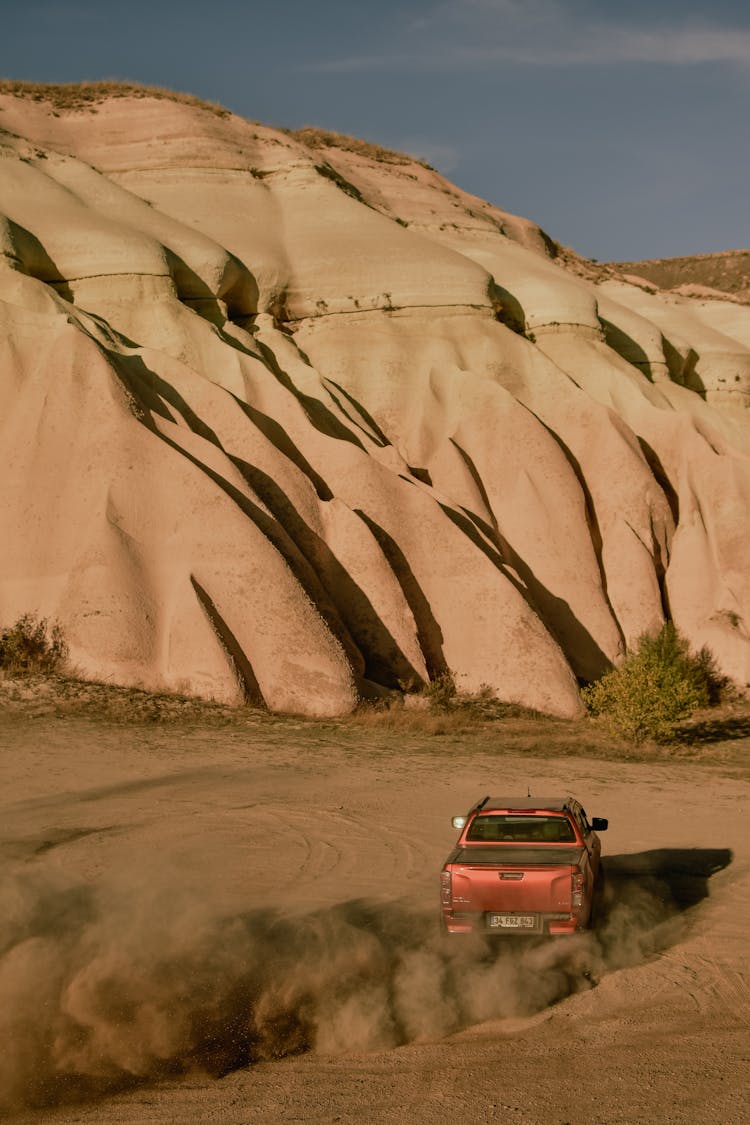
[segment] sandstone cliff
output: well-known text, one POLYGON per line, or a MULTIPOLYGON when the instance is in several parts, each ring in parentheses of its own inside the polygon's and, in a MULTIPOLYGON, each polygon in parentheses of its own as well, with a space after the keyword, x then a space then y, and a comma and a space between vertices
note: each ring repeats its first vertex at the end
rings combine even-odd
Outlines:
POLYGON ((641 634, 670 615, 695 645, 709 644, 724 671, 743 684, 750 680, 750 571, 746 538, 750 491, 750 306, 656 291, 561 252, 537 227, 461 192, 420 161, 312 129, 293 135, 185 101, 120 89, 70 105, 49 92, 17 90, 0 95, 0 380, 3 474, 0 489, 0 623, 32 610, 61 620, 77 667, 94 677, 313 714, 343 713, 361 696, 421 684, 450 668, 467 691, 488 683, 501 697, 564 716, 579 711, 578 682, 599 676, 641 634))

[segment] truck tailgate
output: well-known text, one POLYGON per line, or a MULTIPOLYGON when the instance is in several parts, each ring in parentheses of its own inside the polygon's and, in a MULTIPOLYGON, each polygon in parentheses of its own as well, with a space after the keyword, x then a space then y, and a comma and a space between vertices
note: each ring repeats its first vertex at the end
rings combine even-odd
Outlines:
POLYGON ((571 908, 571 871, 575 869, 569 864, 542 864, 521 868, 515 865, 479 865, 457 864, 452 867, 452 893, 454 909, 462 911, 491 911, 515 913, 548 913, 569 912, 571 908))
POLYGON ((471 911, 521 913, 565 913, 572 909, 572 888, 571 873, 577 870, 582 853, 580 847, 525 847, 492 846, 458 848, 450 858, 453 906, 456 911, 471 911))

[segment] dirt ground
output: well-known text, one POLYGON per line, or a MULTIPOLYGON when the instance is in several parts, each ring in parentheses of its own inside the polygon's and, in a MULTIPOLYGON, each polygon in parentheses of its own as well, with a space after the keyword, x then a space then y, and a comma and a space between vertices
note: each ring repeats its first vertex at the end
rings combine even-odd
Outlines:
POLYGON ((455 726, 428 731, 256 717, 242 721, 125 722, 82 715, 59 716, 29 706, 1 711, 2 789, 0 908, 0 1098, 13 1125, 80 1123, 418 1122, 497 1121, 525 1123, 746 1122, 749 1118, 750 1003, 746 937, 750 926, 750 738, 620 761, 575 751, 575 737, 565 740, 542 724, 506 739, 502 722, 475 732, 455 726), (608 908, 595 933, 556 942, 445 946, 436 929, 437 873, 455 838, 449 820, 487 792, 526 793, 573 794, 591 814, 611 818, 602 840, 610 879, 608 908))

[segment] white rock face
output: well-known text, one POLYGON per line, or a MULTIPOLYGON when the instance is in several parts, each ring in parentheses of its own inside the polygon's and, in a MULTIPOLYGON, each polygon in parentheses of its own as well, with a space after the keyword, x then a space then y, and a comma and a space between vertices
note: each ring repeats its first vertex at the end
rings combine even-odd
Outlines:
POLYGON ((418 686, 450 669, 465 690, 489 685, 499 697, 564 716, 579 712, 578 683, 601 674, 668 613, 696 647, 709 644, 723 669, 741 684, 750 681, 750 569, 746 542, 750 499, 750 316, 746 306, 649 291, 619 279, 596 284, 558 264, 539 229, 461 192, 420 163, 310 134, 303 139, 167 99, 115 97, 87 111, 54 112, 51 105, 0 96, 0 430, 4 460, 0 497, 0 624, 29 611, 60 620, 80 670, 99 678, 318 715, 346 712, 362 696, 418 686))

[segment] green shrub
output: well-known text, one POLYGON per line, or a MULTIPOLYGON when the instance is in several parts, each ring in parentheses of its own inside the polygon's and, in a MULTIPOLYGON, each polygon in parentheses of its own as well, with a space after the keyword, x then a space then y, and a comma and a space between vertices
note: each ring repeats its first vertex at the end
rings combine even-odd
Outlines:
POLYGON ((719 674, 712 653, 705 647, 696 654, 691 653, 688 641, 682 637, 672 623, 667 623, 657 635, 642 635, 635 651, 626 658, 620 666, 582 690, 582 698, 588 711, 618 733, 636 742, 649 738, 668 740, 681 720, 687 719, 698 709, 716 703, 726 682, 719 674))
POLYGON ((3 630, 0 636, 0 669, 12 676, 38 674, 48 674, 60 671, 68 658, 68 648, 59 625, 55 622, 50 626, 46 618, 39 620, 34 614, 24 614, 15 624, 3 630))

